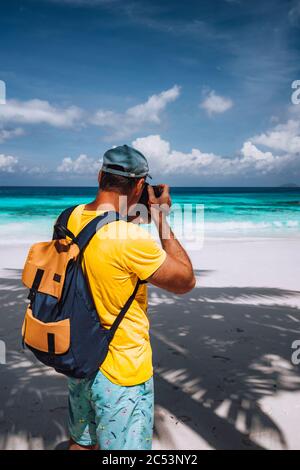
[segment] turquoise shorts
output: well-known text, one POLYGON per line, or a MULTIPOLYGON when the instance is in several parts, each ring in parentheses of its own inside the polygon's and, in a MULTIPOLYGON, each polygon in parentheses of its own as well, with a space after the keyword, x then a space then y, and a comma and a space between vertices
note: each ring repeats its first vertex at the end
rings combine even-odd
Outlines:
POLYGON ((99 445, 100 450, 151 450, 152 444, 154 399, 153 378, 142 384, 134 386, 121 386, 113 383, 109 380, 100 371, 91 379, 68 379, 69 389, 69 430, 71 438, 77 443, 83 446, 99 445))

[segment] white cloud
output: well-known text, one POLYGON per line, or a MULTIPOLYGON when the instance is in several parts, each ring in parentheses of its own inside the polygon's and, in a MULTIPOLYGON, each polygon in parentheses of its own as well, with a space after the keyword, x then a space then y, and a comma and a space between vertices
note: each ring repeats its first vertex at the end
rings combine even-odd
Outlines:
POLYGON ((260 150, 250 141, 246 141, 243 145, 241 152, 245 159, 253 159, 254 161, 258 161, 263 162, 261 161, 269 162, 273 160, 274 158, 272 153, 270 152, 264 152, 260 150))
POLYGON ((250 141, 246 141, 243 145, 241 152, 243 158, 241 161, 242 164, 249 164, 248 166, 254 170, 263 172, 264 174, 273 171, 277 171, 282 169, 288 164, 292 162, 290 155, 273 155, 271 151, 264 152, 259 149, 250 141))
POLYGON ((0 143, 2 143, 7 140, 11 139, 15 137, 21 136, 25 134, 24 130, 21 128, 10 129, 0 128, 0 143))
POLYGON ((133 134, 143 127, 146 124, 159 124, 161 121, 161 114, 169 103, 177 99, 180 93, 180 87, 176 85, 171 88, 156 95, 153 95, 145 102, 129 108, 123 113, 118 113, 108 110, 98 110, 90 120, 92 123, 101 127, 108 128, 112 133, 107 140, 119 139, 127 137, 133 134))
POLYGON ((55 127, 62 128, 66 128, 74 126, 80 123, 91 124, 110 130, 111 134, 106 140, 118 139, 125 138, 133 134, 147 124, 153 124, 158 125, 161 121, 161 114, 169 103, 177 99, 180 93, 180 88, 176 85, 171 88, 156 95, 150 96, 147 101, 129 108, 123 113, 100 109, 94 113, 89 117, 87 112, 75 106, 65 107, 58 107, 51 104, 47 101, 36 99, 26 101, 10 100, 4 105, 0 107, 0 143, 5 140, 22 134, 24 132, 19 128, 12 130, 8 130, 4 128, 4 123, 41 124, 46 124, 55 127))
POLYGON ((233 105, 233 101, 229 98, 218 95, 216 93, 214 90, 211 90, 200 104, 200 107, 204 109, 208 114, 210 116, 214 114, 218 114, 223 113, 230 109, 233 105))
POLYGON ((85 154, 81 154, 76 158, 73 159, 69 157, 64 158, 61 163, 57 168, 58 173, 66 173, 72 175, 97 175, 100 168, 100 161, 89 157, 85 154))
POLYGON ((149 161, 150 167, 154 169, 157 173, 169 167, 169 157, 171 152, 170 143, 164 140, 158 135, 148 135, 150 136, 138 138, 132 142, 132 146, 143 153, 149 161))
POLYGON ((0 172, 12 173, 15 171, 16 167, 18 164, 18 160, 16 157, 12 156, 4 155, 5 154, 0 154, 0 172))
POLYGON ((26 101, 8 100, 6 104, 0 107, 0 122, 11 122, 27 124, 47 124, 56 127, 70 127, 77 123, 82 116, 82 112, 79 108, 72 106, 65 108, 61 108, 53 106, 47 101, 36 99, 26 101))
POLYGON ((219 156, 213 153, 203 152, 196 148, 187 153, 171 149, 170 143, 164 140, 158 135, 151 135, 143 138, 139 138, 132 142, 132 146, 143 152, 149 161, 150 167, 150 173, 159 175, 160 173, 171 175, 185 174, 194 175, 200 174, 203 175, 217 175, 221 173, 231 174, 235 169, 231 159, 219 156))
POLYGON ((291 170, 295 170, 293 176, 299 175, 300 159, 300 106, 293 105, 288 110, 288 115, 289 119, 285 122, 281 123, 277 123, 267 131, 252 137, 244 145, 242 149, 245 158, 249 156, 257 161, 256 166, 258 168, 270 171, 279 171, 285 168, 291 170), (258 145, 268 149, 268 151, 259 150, 257 146, 258 145))
POLYGON ((132 142, 132 146, 141 151, 148 158, 150 166, 150 173, 158 175, 162 174, 169 175, 207 176, 224 177, 237 175, 254 174, 265 174, 273 171, 278 172, 294 161, 290 155, 275 156, 270 152, 264 152, 259 149, 250 141, 246 141, 238 155, 230 158, 212 153, 204 152, 199 149, 195 148, 188 152, 183 152, 171 149, 170 143, 164 140, 158 135, 150 135, 150 136, 139 138, 132 142))
POLYGON ((254 143, 258 144, 263 145, 274 150, 284 152, 291 154, 295 154, 300 153, 300 121, 296 119, 289 119, 286 123, 278 124, 265 133, 260 134, 255 136, 251 139, 254 143))

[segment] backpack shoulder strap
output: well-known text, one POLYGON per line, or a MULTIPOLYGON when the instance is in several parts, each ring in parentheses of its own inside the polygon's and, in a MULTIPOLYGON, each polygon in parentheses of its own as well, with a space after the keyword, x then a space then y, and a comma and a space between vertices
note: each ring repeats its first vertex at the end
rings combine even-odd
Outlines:
POLYGON ((138 280, 132 293, 126 302, 116 318, 113 323, 109 331, 109 341, 111 341, 112 340, 117 329, 131 305, 136 296, 138 289, 141 284, 144 284, 148 282, 143 280, 138 279, 138 280))
POLYGON ((97 216, 90 221, 80 232, 73 240, 79 247, 80 251, 84 249, 95 234, 99 230, 105 225, 118 220, 121 220, 122 218, 119 213, 113 211, 109 211, 97 216))
POLYGON ((78 205, 75 205, 64 210, 58 217, 54 226, 53 237, 52 239, 55 240, 59 238, 66 238, 67 232, 66 234, 68 221, 70 216, 73 211, 77 206, 78 205), (66 229, 63 234, 61 228, 66 229))
MULTIPOLYGON (((123 220, 127 221, 127 219, 122 217, 119 213, 112 211, 103 213, 102 215, 96 217, 89 222, 81 231, 73 241, 78 245, 81 251, 86 247, 89 242, 99 229, 100 230, 104 226, 112 222, 119 220, 123 220)), ((135 287, 132 293, 122 308, 109 330, 108 337, 109 341, 112 340, 117 329, 136 296, 139 286, 147 282, 143 280, 138 279, 135 287)))

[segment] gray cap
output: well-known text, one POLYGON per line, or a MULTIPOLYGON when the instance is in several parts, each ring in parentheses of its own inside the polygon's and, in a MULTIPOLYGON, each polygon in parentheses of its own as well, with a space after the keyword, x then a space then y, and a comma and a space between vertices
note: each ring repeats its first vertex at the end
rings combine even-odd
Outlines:
POLYGON ((124 176, 137 178, 149 176, 151 178, 149 174, 149 168, 148 163, 145 157, 142 153, 135 149, 127 145, 123 145, 108 150, 104 154, 103 158, 102 171, 113 174, 124 176), (117 169, 113 167, 117 165, 124 169, 117 169))

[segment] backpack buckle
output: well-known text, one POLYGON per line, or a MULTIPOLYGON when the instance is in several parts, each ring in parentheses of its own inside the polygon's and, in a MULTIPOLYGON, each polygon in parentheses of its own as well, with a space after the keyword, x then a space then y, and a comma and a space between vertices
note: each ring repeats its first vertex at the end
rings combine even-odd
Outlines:
POLYGON ((58 239, 65 239, 67 235, 73 242, 75 240, 75 236, 68 228, 61 224, 55 224, 54 227, 54 232, 58 239))

